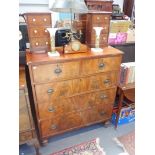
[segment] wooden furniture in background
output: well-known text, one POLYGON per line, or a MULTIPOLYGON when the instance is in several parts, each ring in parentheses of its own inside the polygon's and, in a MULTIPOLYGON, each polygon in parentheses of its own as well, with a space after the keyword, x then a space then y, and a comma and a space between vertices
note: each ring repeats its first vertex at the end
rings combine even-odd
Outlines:
POLYGON ((27 79, 29 91, 32 95, 33 99, 31 103, 34 108, 36 121, 38 127, 39 135, 42 144, 46 144, 48 141, 48 137, 63 133, 71 130, 76 129, 96 123, 109 121, 111 118, 112 111, 115 98, 119 71, 121 61, 123 53, 121 51, 111 47, 106 47, 103 52, 99 53, 92 53, 89 48, 88 51, 84 53, 70 54, 63 54, 59 57, 50 57, 46 54, 35 54, 28 52, 26 53, 27 65, 26 69, 27 79))
POLYGON ((26 143, 34 146, 36 151, 36 155, 39 155, 39 142, 38 142, 34 126, 32 117, 30 105, 28 97, 28 93, 26 84, 25 73, 24 67, 22 66, 19 71, 19 143, 20 145, 26 143))
POLYGON ((94 29, 92 28, 95 27, 102 27, 103 29, 101 30, 99 43, 99 47, 102 48, 108 46, 108 42, 109 30, 110 24, 111 12, 92 11, 91 10, 88 14, 87 12, 86 23, 86 44, 90 47, 95 47, 96 35, 96 33, 94 29))
POLYGON ((135 101, 135 83, 128 83, 130 84, 118 85, 117 92, 119 96, 118 105, 118 109, 116 117, 115 128, 117 128, 119 117, 123 104, 123 100, 126 99, 128 100, 129 104, 133 103, 134 105, 135 101))
POLYGON ((104 11, 108 11, 112 12, 112 5, 113 1, 111 0, 85 0, 85 2, 89 10, 97 10, 104 11))
POLYGON ((50 35, 46 28, 48 28, 52 27, 51 17, 51 13, 25 13, 24 15, 26 19, 27 27, 28 31, 28 35, 30 44, 30 48, 31 52, 42 53, 44 53, 50 50, 50 35))
POLYGON ((134 8, 134 0, 124 0, 123 6, 123 10, 124 14, 130 17, 132 16, 133 6, 134 8))

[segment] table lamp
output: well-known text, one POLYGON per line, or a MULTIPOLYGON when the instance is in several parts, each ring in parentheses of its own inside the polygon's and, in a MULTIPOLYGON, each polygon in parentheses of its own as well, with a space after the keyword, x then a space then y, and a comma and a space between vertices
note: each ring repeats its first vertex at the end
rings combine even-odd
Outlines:
POLYGON ((76 42, 74 36, 75 34, 73 32, 73 25, 72 20, 73 22, 73 18, 72 14, 75 13, 87 13, 88 11, 88 9, 84 1, 85 0, 55 0, 53 4, 50 9, 51 11, 58 12, 67 13, 71 13, 71 39, 70 44, 71 42, 71 48, 76 51, 78 51, 80 47, 80 45, 81 43, 77 41, 76 42))

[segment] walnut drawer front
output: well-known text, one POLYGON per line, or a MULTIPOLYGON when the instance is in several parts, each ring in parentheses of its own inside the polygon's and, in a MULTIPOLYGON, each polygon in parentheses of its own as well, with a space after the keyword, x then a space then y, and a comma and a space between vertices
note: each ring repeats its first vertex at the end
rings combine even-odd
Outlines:
POLYGON ((31 37, 29 38, 31 43, 31 45, 30 43, 31 48, 42 48, 40 47, 44 48, 42 47, 49 48, 50 46, 50 39, 46 37, 47 38, 37 38, 31 37))
POLYGON ((50 37, 50 35, 48 31, 45 27, 30 27, 29 30, 29 37, 42 37, 42 38, 46 37, 50 37))
POLYGON ((77 94, 83 92, 96 90, 103 89, 112 88, 110 87, 116 86, 117 82, 117 76, 118 78, 117 71, 112 71, 114 72, 110 72, 102 73, 88 77, 85 78, 73 79, 72 85, 73 84, 72 88, 72 92, 73 94, 77 94))
POLYGON ((91 108, 81 112, 83 113, 81 114, 83 117, 82 116, 84 124, 87 125, 97 122, 104 121, 110 119, 111 117, 113 104, 110 103, 106 105, 102 104, 96 105, 91 108))
POLYGON ((68 113, 76 111, 77 106, 76 105, 76 97, 69 97, 71 98, 59 99, 53 100, 50 102, 39 103, 38 106, 39 118, 42 119, 53 118, 51 117, 61 116, 68 113))
POLYGON ((51 24, 51 15, 49 14, 26 14, 26 18, 27 18, 28 25, 33 26, 43 26, 41 25, 47 26, 45 25, 50 26, 51 24))
POLYGON ((82 111, 87 109, 91 109, 94 106, 100 104, 106 104, 113 103, 115 98, 116 89, 114 87, 113 89, 109 89, 104 91, 99 91, 91 93, 80 95, 75 97, 75 103, 74 101, 75 109, 78 111, 82 111))
POLYGON ((102 22, 102 26, 104 24, 109 24, 110 16, 108 15, 102 15, 104 14, 100 15, 99 14, 97 15, 92 15, 92 23, 95 24, 101 24, 102 22))
POLYGON ((76 62, 70 62, 54 64, 50 64, 34 66, 32 68, 33 72, 33 76, 34 82, 38 83, 41 82, 49 82, 53 80, 56 80, 70 78, 75 77, 79 75, 79 61, 74 61, 76 62))
POLYGON ((48 101, 52 101, 54 99, 70 96, 72 93, 72 82, 71 80, 67 80, 67 81, 54 82, 47 84, 43 84, 37 85, 35 86, 37 101, 39 103, 43 103, 48 101))
POLYGON ((81 71, 83 75, 92 74, 103 72, 111 71, 116 70, 118 70, 120 65, 121 59, 121 57, 120 56, 116 56, 114 57, 100 58, 94 59, 90 59, 82 61, 82 71, 81 71))
POLYGON ((51 135, 53 135, 60 132, 74 128, 81 126, 83 123, 81 116, 81 114, 79 113, 70 113, 69 115, 65 115, 61 117, 55 117, 52 119, 48 119, 44 121, 42 121, 40 122, 41 132, 42 136, 45 137, 51 135))

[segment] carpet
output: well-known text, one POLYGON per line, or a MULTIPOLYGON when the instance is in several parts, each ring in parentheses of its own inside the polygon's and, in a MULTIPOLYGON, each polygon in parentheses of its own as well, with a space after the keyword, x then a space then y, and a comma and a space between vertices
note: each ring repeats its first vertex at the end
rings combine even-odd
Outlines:
POLYGON ((76 145, 73 146, 57 152, 52 154, 49 155, 105 155, 105 153, 101 147, 100 148, 99 142, 99 138, 95 139, 76 145))
MULTIPOLYGON (((117 144, 123 148, 125 152, 124 151, 124 155, 135 155, 135 131, 133 131, 125 135, 118 137, 114 139, 117 143, 117 144)), ((122 153, 121 155, 123 155, 122 153)))

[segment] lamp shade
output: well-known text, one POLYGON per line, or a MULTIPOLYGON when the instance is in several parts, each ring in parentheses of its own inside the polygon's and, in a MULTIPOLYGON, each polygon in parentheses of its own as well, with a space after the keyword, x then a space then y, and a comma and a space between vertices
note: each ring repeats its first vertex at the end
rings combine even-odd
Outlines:
POLYGON ((55 0, 55 1, 50 9, 52 11, 57 12, 61 12, 68 13, 66 12, 79 13, 87 13, 88 11, 88 9, 84 1, 85 0, 55 0))

